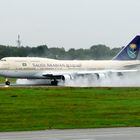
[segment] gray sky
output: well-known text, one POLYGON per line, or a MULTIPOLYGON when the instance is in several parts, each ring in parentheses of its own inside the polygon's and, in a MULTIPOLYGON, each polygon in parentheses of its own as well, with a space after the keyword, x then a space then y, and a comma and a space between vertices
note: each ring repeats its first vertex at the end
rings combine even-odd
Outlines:
POLYGON ((64 47, 65 49, 74 48, 88 48, 92 45, 99 44, 103 44, 107 45, 111 47, 120 47, 126 45, 135 35, 140 34, 140 0, 0 0, 0 44, 9 45, 16 45, 17 34, 21 34, 22 45, 34 46, 46 44, 50 47, 64 47))

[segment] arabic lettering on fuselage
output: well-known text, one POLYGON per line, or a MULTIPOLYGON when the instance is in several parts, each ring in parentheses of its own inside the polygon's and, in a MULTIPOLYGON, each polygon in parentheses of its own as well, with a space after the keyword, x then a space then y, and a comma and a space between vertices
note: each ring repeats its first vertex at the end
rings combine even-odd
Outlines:
POLYGON ((81 64, 60 64, 62 63, 58 64, 54 64, 48 63, 47 64, 41 63, 42 64, 33 63, 33 65, 32 63, 33 67, 69 67, 67 68, 74 67, 81 67, 81 64))

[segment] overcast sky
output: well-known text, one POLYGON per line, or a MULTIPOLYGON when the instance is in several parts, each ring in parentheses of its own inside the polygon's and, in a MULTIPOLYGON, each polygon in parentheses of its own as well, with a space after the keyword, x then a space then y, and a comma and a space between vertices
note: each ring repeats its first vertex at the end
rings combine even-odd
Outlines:
POLYGON ((140 34, 140 0, 0 0, 0 44, 9 45, 16 45, 17 34, 20 34, 23 46, 36 46, 46 44, 50 47, 64 47, 65 49, 74 48, 88 48, 92 45, 99 44, 104 44, 110 47, 118 47, 125 46, 135 35, 140 34))

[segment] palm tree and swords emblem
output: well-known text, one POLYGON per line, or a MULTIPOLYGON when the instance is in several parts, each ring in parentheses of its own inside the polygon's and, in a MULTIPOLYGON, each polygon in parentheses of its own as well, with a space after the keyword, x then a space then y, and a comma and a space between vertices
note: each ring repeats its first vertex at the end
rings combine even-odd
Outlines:
POLYGON ((135 44, 130 44, 128 48, 127 49, 128 56, 133 59, 135 59, 137 56, 137 45, 135 44))

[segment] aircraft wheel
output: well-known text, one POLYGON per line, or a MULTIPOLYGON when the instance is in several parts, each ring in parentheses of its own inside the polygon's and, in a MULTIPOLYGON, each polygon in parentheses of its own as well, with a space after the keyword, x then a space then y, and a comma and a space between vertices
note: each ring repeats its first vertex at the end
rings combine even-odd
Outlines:
POLYGON ((11 82, 7 81, 6 80, 5 85, 10 85, 10 83, 11 82))
POLYGON ((51 80, 51 85, 56 86, 58 85, 58 81, 56 80, 52 81, 51 80))

